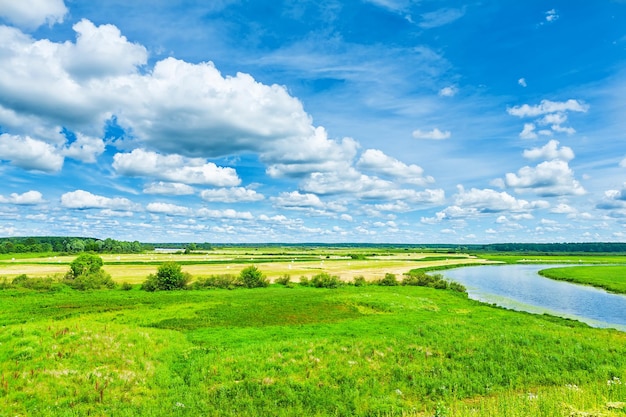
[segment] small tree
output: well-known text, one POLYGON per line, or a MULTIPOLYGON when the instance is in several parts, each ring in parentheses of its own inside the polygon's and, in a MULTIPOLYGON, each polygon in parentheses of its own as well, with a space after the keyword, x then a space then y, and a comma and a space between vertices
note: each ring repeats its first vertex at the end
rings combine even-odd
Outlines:
POLYGON ((66 274, 64 282, 73 288, 82 290, 89 289, 96 289, 104 287, 113 288, 115 285, 109 274, 102 270, 103 263, 102 258, 96 255, 87 253, 83 253, 70 263, 70 269, 66 274))
POLYGON ((142 286, 142 289, 147 291, 168 290, 183 289, 191 279, 190 274, 182 272, 181 266, 175 262, 166 262, 159 266, 156 274, 150 274, 142 286))
POLYGON ((244 287, 249 288, 266 287, 270 284, 268 280, 256 266, 250 266, 243 269, 240 274, 239 278, 244 287))

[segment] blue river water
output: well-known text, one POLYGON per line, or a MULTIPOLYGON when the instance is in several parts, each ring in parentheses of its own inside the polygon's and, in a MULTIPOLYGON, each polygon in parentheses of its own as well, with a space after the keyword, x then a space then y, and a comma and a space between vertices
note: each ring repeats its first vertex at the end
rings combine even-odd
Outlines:
POLYGON ((540 314, 546 313, 580 321, 595 327, 606 327, 626 331, 626 296, 609 293, 597 288, 548 279, 537 274, 539 270, 556 267, 560 265, 493 265, 489 266, 466 267, 444 271, 444 277, 462 284, 467 288, 469 297, 482 302, 493 304, 506 308, 540 314))

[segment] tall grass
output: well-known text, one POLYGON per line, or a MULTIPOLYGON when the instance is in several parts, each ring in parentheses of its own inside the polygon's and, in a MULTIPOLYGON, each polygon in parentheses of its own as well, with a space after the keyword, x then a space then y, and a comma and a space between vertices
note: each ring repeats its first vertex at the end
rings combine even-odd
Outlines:
POLYGON ((262 289, 163 292, 149 293, 137 290, 79 292, 65 288, 53 293, 5 289, 0 296, 0 415, 57 416, 109 415, 122 416, 255 416, 260 415, 361 416, 501 416, 624 415, 626 396, 626 380, 626 334, 611 330, 590 328, 574 321, 503 310, 468 300, 463 293, 411 286, 343 286, 333 289, 277 285, 262 289))

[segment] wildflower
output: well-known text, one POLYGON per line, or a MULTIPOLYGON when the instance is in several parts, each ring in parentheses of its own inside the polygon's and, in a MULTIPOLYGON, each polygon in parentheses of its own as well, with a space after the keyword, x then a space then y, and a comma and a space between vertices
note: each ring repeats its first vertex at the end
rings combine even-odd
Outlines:
POLYGON ((621 381, 619 377, 614 377, 611 379, 607 380, 607 386, 617 385, 621 385, 621 381))
POLYGON ((403 394, 403 393, 400 389, 396 389, 395 392, 397 395, 402 396, 403 394))
POLYGON ((184 404, 180 402, 176 402, 175 406, 178 408, 185 408, 185 405, 184 404))

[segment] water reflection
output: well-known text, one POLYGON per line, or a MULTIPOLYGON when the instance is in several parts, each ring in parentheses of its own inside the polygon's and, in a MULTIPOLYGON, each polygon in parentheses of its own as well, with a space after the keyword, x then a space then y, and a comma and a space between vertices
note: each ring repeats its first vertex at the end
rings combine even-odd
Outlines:
POLYGON ((466 286, 470 298, 508 308, 540 314, 547 313, 578 320, 596 327, 611 327, 626 331, 626 296, 608 293, 596 288, 548 279, 537 274, 538 270, 554 267, 556 265, 500 265, 496 266, 469 267, 444 271, 446 277, 466 286))

